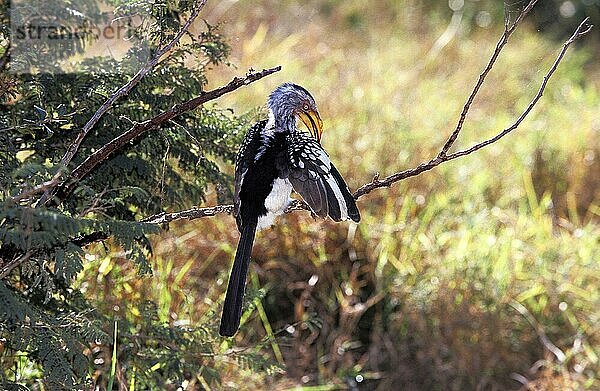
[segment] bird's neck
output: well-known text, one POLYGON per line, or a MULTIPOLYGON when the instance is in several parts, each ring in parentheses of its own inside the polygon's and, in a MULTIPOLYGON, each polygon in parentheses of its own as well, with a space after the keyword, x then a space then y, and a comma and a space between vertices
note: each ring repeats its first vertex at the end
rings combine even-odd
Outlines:
POLYGON ((266 129, 272 129, 275 131, 283 132, 287 131, 292 132, 296 129, 297 120, 295 115, 274 113, 273 109, 269 109, 269 118, 267 124, 266 129))

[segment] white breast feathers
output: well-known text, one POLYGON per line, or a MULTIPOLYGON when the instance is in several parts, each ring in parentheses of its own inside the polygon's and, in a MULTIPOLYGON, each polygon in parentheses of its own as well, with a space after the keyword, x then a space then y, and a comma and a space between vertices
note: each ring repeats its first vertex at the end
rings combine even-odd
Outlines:
POLYGON ((274 222, 275 217, 284 213, 291 200, 290 196, 292 189, 292 185, 288 179, 277 178, 274 182, 272 190, 265 200, 265 207, 267 210, 267 215, 259 217, 257 229, 262 229, 270 227, 274 222))

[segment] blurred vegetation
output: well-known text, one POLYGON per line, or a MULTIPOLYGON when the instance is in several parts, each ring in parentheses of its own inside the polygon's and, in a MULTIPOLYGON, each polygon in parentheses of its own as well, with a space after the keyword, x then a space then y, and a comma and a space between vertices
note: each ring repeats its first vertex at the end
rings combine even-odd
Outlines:
MULTIPOLYGON (((528 379, 527 389, 596 389, 600 387, 600 140, 600 74, 592 59, 596 52, 591 40, 568 52, 538 105, 518 130, 492 146, 395 186, 359 199, 363 220, 359 225, 314 221, 307 212, 283 216, 277 226, 258 235, 247 290, 247 305, 240 332, 232 340, 216 337, 218 314, 238 236, 233 219, 226 216, 176 224, 151 238, 153 254, 148 260, 153 273, 142 277, 123 249, 111 242, 90 249, 72 287, 96 312, 104 338, 87 346, 88 378, 103 386, 110 378, 133 389, 164 387, 195 389, 402 389, 413 390, 518 389, 528 379), (113 319, 118 319, 117 347, 113 355, 113 319)), ((208 86, 218 86, 243 70, 283 64, 283 71, 220 100, 216 110, 237 125, 227 150, 232 152, 256 108, 279 82, 294 81, 308 88, 316 98, 326 128, 323 144, 353 190, 377 173, 387 174, 414 166, 434 155, 455 123, 463 103, 501 33, 504 13, 496 1, 468 1, 454 11, 444 2, 410 0, 378 2, 316 0, 306 1, 209 2, 203 15, 212 25, 218 22, 232 49, 228 59, 235 67, 217 67, 206 74, 208 86), (451 16, 463 12, 455 27, 451 16)), ((468 146, 508 126, 529 102, 559 48, 554 34, 537 34, 537 13, 513 37, 472 108, 457 147, 468 146)), ((3 362, 6 378, 36 388, 40 365, 3 343, 3 362)), ((215 182, 207 182, 200 193, 166 200, 156 207, 175 210, 190 203, 213 205, 220 196, 215 182)), ((229 154, 214 160, 226 184, 233 169, 229 154)), ((165 153, 147 150, 155 165, 165 153)), ((124 207, 124 218, 143 214, 124 207)), ((152 174, 143 183, 164 183, 152 174)), ((181 183, 169 173, 163 182, 181 183)), ((144 142, 157 143, 158 137, 148 137, 144 142)), ((113 175, 123 171, 115 162, 113 175)), ((167 107, 176 98, 164 97, 167 107)), ((141 153, 138 145, 127 152, 141 153)), ((162 107, 153 102, 148 110, 162 107)))
MULTIPOLYGON (((583 18, 589 17, 592 24, 600 25, 600 2, 596 0, 540 0, 531 13, 530 22, 542 33, 549 37, 562 40, 568 38, 579 24, 583 18)), ((529 0, 505 0, 501 1, 487 0, 450 0, 446 2, 430 0, 422 2, 429 12, 435 12, 447 17, 453 13, 463 13, 465 24, 474 27, 487 27, 493 24, 503 23, 505 17, 513 19, 529 0)), ((595 44, 599 43, 600 31, 594 31, 593 35, 595 44)))

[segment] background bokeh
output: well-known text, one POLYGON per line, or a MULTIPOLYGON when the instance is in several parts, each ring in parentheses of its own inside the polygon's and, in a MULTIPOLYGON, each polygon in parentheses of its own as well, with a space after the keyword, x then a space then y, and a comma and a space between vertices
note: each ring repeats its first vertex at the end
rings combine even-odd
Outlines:
MULTIPOLYGON (((597 29, 568 52, 538 105, 517 131, 485 149, 359 199, 363 219, 359 225, 315 220, 306 212, 282 216, 278 225, 257 235, 247 290, 251 304, 236 339, 219 341, 214 359, 225 389, 402 389, 413 390, 520 389, 596 389, 600 387, 600 226, 600 76, 597 29), (248 349, 279 365, 276 372, 258 372, 226 356, 230 349, 248 349)), ((377 171, 383 175, 413 167, 435 155, 455 124, 463 104, 501 34, 505 14, 500 1, 384 1, 378 2, 319 0, 303 2, 262 0, 209 2, 203 16, 211 23, 218 23, 232 47, 229 66, 215 67, 209 74, 210 86, 217 86, 249 68, 260 69, 282 64, 284 70, 221 99, 216 105, 240 114, 255 110, 258 119, 267 94, 282 81, 294 81, 313 93, 325 124, 324 145, 352 190, 369 181, 377 171)), ((219 309, 238 236, 234 221, 229 215, 179 223, 153 238, 152 276, 142 277, 117 251, 91 257, 79 281, 87 296, 100 307, 129 318, 140 316, 136 303, 153 300, 164 323, 189 325, 218 323, 219 309)), ((598 1, 543 1, 512 37, 473 106, 455 148, 467 147, 496 133, 511 124, 532 99, 565 38, 586 14, 598 19, 598 1)), ((508 3, 510 18, 525 2, 508 3)), ((216 203, 214 190, 203 205, 216 203)))

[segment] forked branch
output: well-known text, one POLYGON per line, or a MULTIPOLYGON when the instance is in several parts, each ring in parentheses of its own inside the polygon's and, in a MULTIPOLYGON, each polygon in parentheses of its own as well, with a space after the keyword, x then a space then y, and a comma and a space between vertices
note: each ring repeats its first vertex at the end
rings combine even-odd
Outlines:
POLYGON ((481 87, 484 83, 486 77, 493 67, 500 53, 519 24, 523 19, 531 10, 538 0, 531 0, 527 6, 522 10, 516 19, 512 24, 508 25, 508 18, 502 35, 497 43, 494 51, 482 73, 480 75, 472 91, 464 105, 455 128, 438 154, 440 158, 446 155, 446 154, 456 140, 462 128, 467 115, 474 100, 481 87))
MULTIPOLYGON (((357 199, 379 187, 388 187, 394 183, 407 178, 418 175, 423 172, 431 169, 445 162, 464 156, 468 155, 480 149, 497 141, 517 128, 528 115, 542 96, 549 80, 556 70, 563 58, 570 45, 578 39, 587 34, 594 27, 588 23, 588 18, 585 18, 572 35, 563 45, 553 64, 545 75, 539 88, 537 93, 522 113, 515 121, 515 122, 491 138, 478 143, 469 148, 449 154, 447 154, 447 150, 452 146, 462 128, 462 123, 459 119, 459 124, 437 156, 427 162, 422 163, 415 168, 395 173, 381 180, 379 178, 377 174, 371 182, 360 187, 353 195, 357 199)), ((472 101, 478 90, 477 86, 468 98, 468 102, 472 101)))

